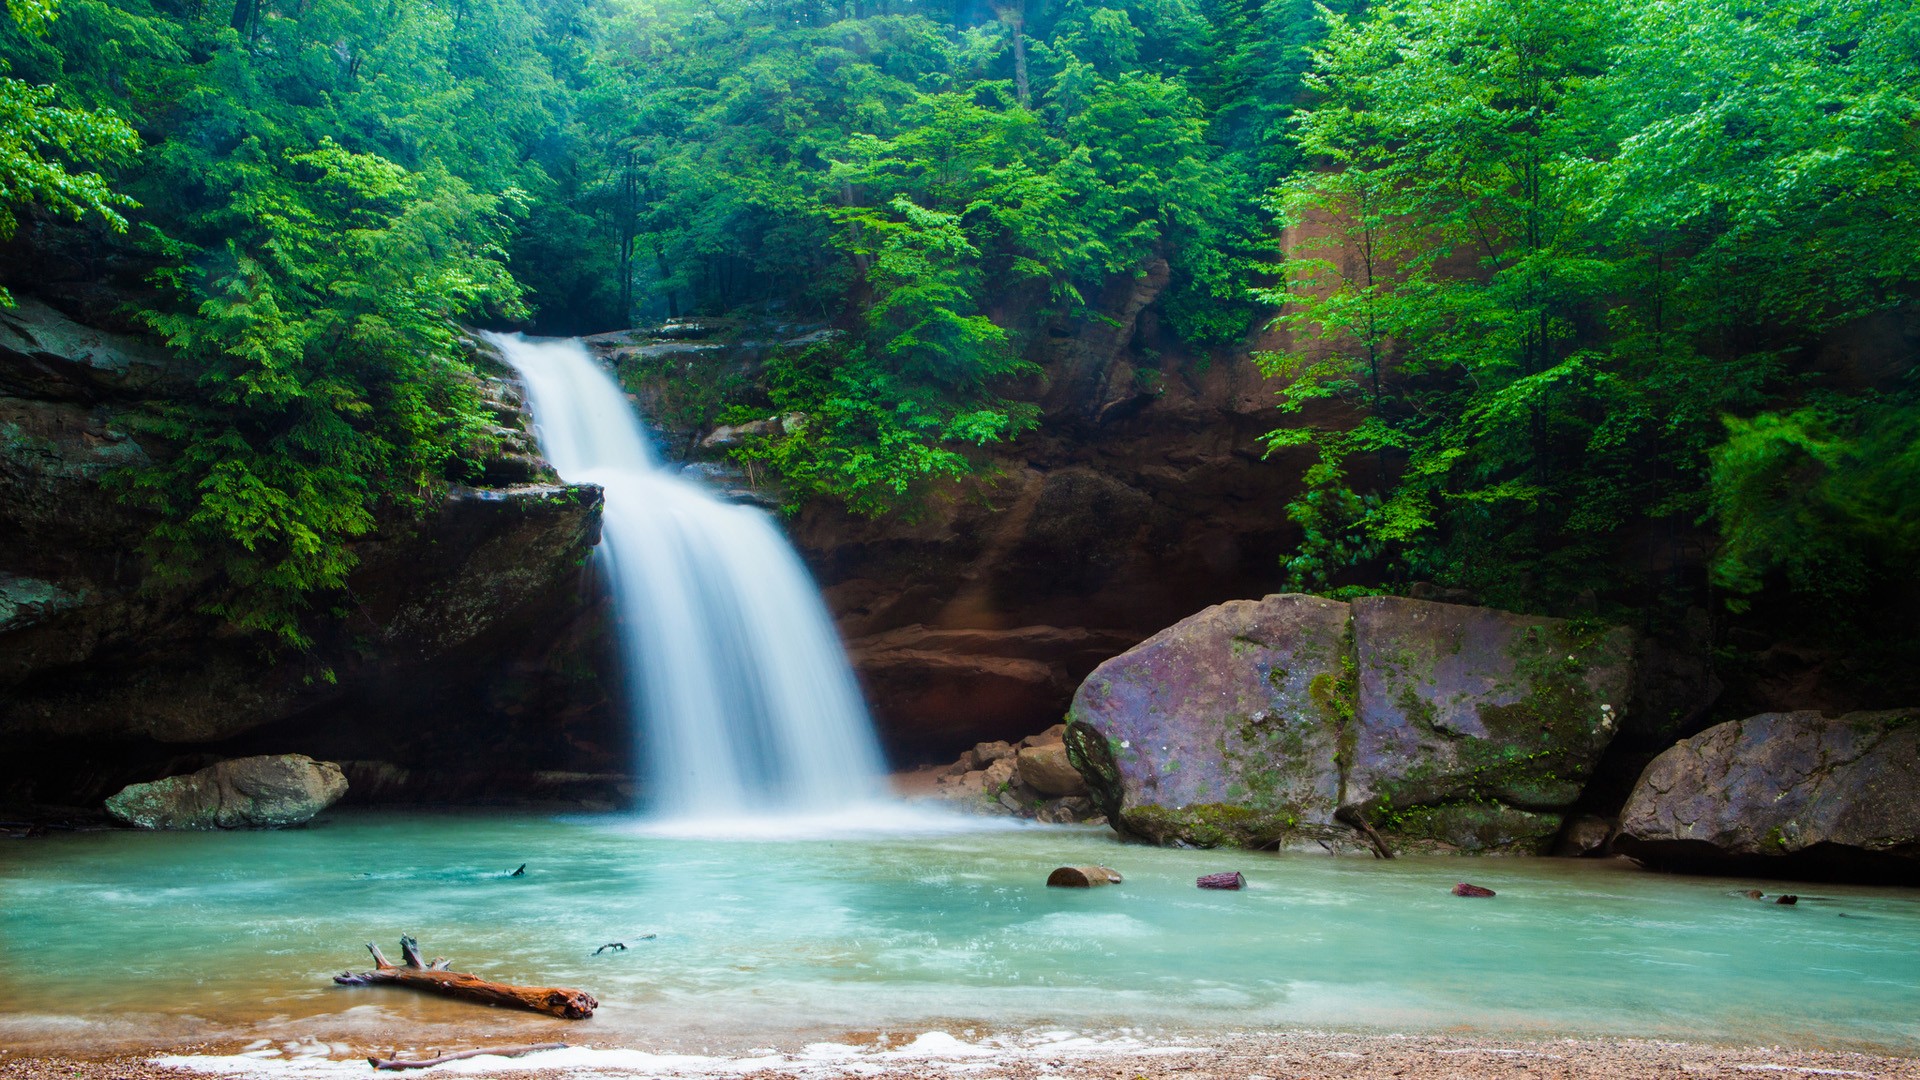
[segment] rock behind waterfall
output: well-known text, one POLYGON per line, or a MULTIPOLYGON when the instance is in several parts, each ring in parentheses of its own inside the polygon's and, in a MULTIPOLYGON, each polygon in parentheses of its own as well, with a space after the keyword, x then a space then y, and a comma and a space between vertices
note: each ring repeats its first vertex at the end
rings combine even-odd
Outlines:
POLYGON ((1623 810, 1616 849, 1646 863, 1685 869, 1814 874, 1824 876, 1920 879, 1920 709, 1852 713, 1834 719, 1812 711, 1769 713, 1717 725, 1668 749, 1647 766, 1623 810))
POLYGON ((346 794, 348 784, 339 765, 294 754, 229 759, 191 774, 128 786, 106 801, 106 808, 114 817, 140 828, 191 830, 285 827, 305 822, 346 794))

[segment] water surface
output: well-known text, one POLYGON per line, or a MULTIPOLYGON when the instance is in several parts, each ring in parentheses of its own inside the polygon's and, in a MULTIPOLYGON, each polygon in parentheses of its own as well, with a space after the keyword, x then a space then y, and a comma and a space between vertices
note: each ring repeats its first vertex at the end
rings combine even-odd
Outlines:
POLYGON ((1389 862, 1308 855, 1168 850, 1118 844, 1105 829, 964 826, 890 837, 841 832, 837 838, 659 833, 622 818, 349 812, 304 829, 266 833, 90 833, 7 843, 0 851, 0 1044, 49 1047, 251 1037, 408 1038, 483 1024, 489 1038, 567 1036, 602 1043, 746 1048, 838 1031, 1013 1030, 1033 1026, 1199 1031, 1296 1029, 1616 1035, 1920 1050, 1920 890, 1805 885, 1798 907, 1756 903, 1736 894, 1753 882, 1654 875, 1618 861, 1404 858, 1389 862), (363 942, 376 939, 394 956, 402 932, 466 970, 509 981, 584 987, 602 1001, 600 1015, 580 1026, 388 990, 333 988, 330 974, 367 965, 363 942), (1125 884, 1097 890, 1046 889, 1052 866, 1090 861, 1121 868, 1125 884), (1251 885, 1239 894, 1195 890, 1198 873, 1241 868, 1251 885), (1463 877, 1499 891, 1493 900, 1458 899, 1447 891, 1463 877))

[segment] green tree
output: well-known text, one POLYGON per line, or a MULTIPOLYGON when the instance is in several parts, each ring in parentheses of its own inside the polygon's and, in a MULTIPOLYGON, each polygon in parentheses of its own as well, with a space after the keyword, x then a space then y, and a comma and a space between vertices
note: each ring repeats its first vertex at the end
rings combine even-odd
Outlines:
POLYGON ((1749 14, 1706 0, 1680 0, 1618 12, 1555 0, 1397 0, 1351 18, 1334 13, 1308 81, 1317 98, 1300 116, 1301 145, 1319 164, 1281 187, 1274 203, 1301 239, 1278 287, 1266 290, 1295 346, 1266 360, 1272 372, 1293 378, 1285 408, 1331 398, 1356 406, 1355 420, 1320 428, 1298 422, 1275 433, 1275 445, 1313 442, 1321 451, 1308 496, 1288 510, 1309 532, 1295 565, 1309 583, 1430 578, 1473 588, 1497 604, 1554 608, 1588 591, 1658 587, 1623 562, 1628 536, 1665 535, 1673 545, 1707 509, 1709 453, 1726 438, 1723 415, 1749 415, 1789 397, 1812 376, 1803 361, 1817 336, 1842 321, 1905 301, 1914 263, 1914 21, 1861 2, 1788 4, 1749 14), (1355 489, 1351 476, 1385 477, 1355 489))

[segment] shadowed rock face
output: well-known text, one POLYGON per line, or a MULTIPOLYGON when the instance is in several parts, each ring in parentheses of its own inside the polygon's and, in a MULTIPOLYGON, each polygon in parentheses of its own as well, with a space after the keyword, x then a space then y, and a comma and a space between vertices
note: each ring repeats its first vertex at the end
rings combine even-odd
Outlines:
POLYGON ((1115 826, 1155 842, 1265 846, 1314 840, 1351 846, 1356 836, 1343 822, 1366 819, 1401 846, 1418 849, 1545 851, 1612 736, 1631 684, 1632 637, 1621 629, 1583 634, 1564 621, 1398 598, 1367 598, 1348 604, 1305 596, 1279 595, 1210 607, 1097 668, 1079 688, 1071 713, 1067 745, 1115 826))
POLYGON ((1834 719, 1812 711, 1769 713, 1717 725, 1666 750, 1647 767, 1623 812, 1615 848, 1647 864, 1693 870, 1855 877, 1904 881, 1920 881, 1920 709, 1851 713, 1834 719))
MULTIPOLYGON (((414 798, 515 794, 514 776, 532 770, 604 771, 626 767, 625 748, 581 723, 579 699, 596 699, 557 683, 595 683, 588 661, 597 636, 576 626, 595 613, 595 593, 586 562, 598 535, 599 490, 595 487, 536 482, 450 490, 436 509, 416 519, 393 516, 352 546, 360 561, 332 619, 318 620, 312 654, 276 651, 202 613, 221 583, 196 579, 157 587, 135 549, 154 521, 115 497, 111 474, 170 452, 165 443, 143 443, 131 421, 150 398, 185 393, 187 377, 169 353, 137 340, 79 325, 46 305, 27 301, 0 316, 0 804, 92 806, 127 783, 191 771, 216 759, 294 749, 390 764, 387 775, 412 777, 414 798), (520 720, 529 699, 547 714, 538 732, 520 720)), ((497 378, 486 383, 501 424, 522 457, 531 445, 512 388, 497 378)), ((522 479, 546 472, 538 462, 513 472, 522 479)))
POLYGON ((940 751, 956 740, 976 743, 1000 739, 1012 717, 1057 722, 1074 688, 1095 666, 1133 644, 1135 636, 1073 627, 1030 626, 1001 630, 975 629, 938 630, 912 625, 848 642, 849 658, 861 675, 870 698, 885 711, 884 738, 890 752, 909 760, 940 751))
POLYGON ((304 823, 341 798, 349 788, 340 766, 293 753, 228 760, 190 774, 126 787, 105 802, 112 816, 140 828, 182 830, 276 828, 304 823))

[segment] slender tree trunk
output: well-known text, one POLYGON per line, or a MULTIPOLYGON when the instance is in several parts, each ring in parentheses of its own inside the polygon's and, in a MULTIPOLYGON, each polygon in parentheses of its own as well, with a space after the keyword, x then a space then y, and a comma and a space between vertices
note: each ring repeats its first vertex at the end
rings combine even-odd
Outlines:
POLYGON ((620 320, 623 325, 631 324, 633 316, 633 263, 637 232, 635 227, 638 205, 638 179, 633 155, 629 153, 624 156, 621 184, 618 264, 620 280, 620 320))
POLYGON ((1016 7, 1013 20, 1010 24, 1012 32, 1012 43, 1015 67, 1015 84, 1018 101, 1022 107, 1030 107, 1030 86, 1024 32, 1024 10, 1016 7))
POLYGON ((671 269, 662 246, 656 242, 653 246, 656 268, 661 281, 667 306, 667 312, 670 319, 678 318, 680 314, 677 301, 677 291, 671 285, 672 274, 671 269))

